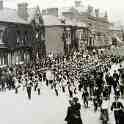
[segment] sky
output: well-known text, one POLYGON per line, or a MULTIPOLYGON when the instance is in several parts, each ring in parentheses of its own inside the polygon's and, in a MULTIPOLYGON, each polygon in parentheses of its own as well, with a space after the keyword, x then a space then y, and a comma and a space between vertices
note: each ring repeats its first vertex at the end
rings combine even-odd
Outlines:
MULTIPOLYGON (((124 0, 81 0, 83 5, 92 5, 94 8, 98 8, 102 10, 103 11, 107 11, 109 16, 109 20, 113 22, 115 22, 121 25, 122 23, 124 26, 124 0)), ((4 2, 4 6, 7 7, 12 8, 16 8, 18 3, 25 2, 29 3, 29 7, 31 7, 39 5, 41 10, 45 8, 52 7, 57 7, 61 8, 62 7, 66 7, 73 6, 75 0, 3 0, 4 2)))

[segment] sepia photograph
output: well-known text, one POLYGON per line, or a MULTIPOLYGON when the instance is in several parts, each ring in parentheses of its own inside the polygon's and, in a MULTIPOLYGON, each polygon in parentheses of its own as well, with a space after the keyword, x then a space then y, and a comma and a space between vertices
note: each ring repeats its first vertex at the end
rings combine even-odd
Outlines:
POLYGON ((0 118, 0 123, 3 124, 124 124, 124 15, 123 17, 124 9, 124 0, 0 0, 0 118))

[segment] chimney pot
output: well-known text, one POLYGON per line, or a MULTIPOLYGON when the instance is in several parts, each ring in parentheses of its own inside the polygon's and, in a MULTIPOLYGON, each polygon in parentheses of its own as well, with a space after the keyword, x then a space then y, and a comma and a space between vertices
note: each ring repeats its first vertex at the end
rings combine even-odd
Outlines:
POLYGON ((107 19, 108 18, 108 14, 106 10, 104 17, 107 19))
POLYGON ((47 8, 47 10, 46 14, 48 15, 52 15, 58 17, 58 8, 47 8))
POLYGON ((18 11, 17 9, 18 15, 18 16, 24 19, 25 20, 29 19, 28 18, 28 4, 26 3, 19 3, 18 6, 18 11))
POLYGON ((93 12, 93 7, 89 5, 88 6, 88 15, 91 16, 93 12))
POLYGON ((99 9, 95 9, 95 16, 98 17, 99 17, 99 9))
POLYGON ((3 9, 3 0, 0 0, 0 9, 3 9))
POLYGON ((77 1, 75 1, 75 7, 80 7, 81 5, 81 1, 79 0, 77 1))

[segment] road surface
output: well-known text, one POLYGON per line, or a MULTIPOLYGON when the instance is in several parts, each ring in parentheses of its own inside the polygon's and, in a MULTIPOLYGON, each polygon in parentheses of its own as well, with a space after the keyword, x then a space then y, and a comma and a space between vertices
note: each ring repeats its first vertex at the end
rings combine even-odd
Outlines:
MULTIPOLYGON (((14 91, 0 92, 0 123, 3 124, 66 124, 66 122, 64 122, 64 118, 65 118, 68 105, 68 97, 62 94, 58 97, 54 95, 56 94, 49 88, 45 86, 42 88, 41 95, 39 96, 33 92, 32 95, 32 99, 30 100, 28 100, 27 96, 26 91, 24 92, 21 88, 18 94, 13 93, 15 92, 14 91)), ((93 111, 93 106, 91 102, 90 104, 90 108, 87 109, 82 106, 81 114, 82 116, 83 124, 101 124, 100 119, 99 121, 100 111, 96 112, 93 111)), ((115 123, 114 121, 113 112, 110 112, 110 124, 114 124, 115 123)), ((118 69, 116 65, 112 67, 111 73, 112 73, 114 69, 118 69)), ((113 100, 113 96, 111 96, 111 99, 110 104, 113 100)), ((84 102, 80 101, 82 105, 82 103, 84 102)))

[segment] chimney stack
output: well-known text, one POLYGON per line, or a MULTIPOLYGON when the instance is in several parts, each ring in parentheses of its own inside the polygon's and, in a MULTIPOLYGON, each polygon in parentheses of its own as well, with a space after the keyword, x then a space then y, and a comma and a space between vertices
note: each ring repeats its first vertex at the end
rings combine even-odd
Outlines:
POLYGON ((58 8, 47 8, 46 14, 49 15, 50 15, 58 17, 58 10, 59 12, 58 8))
POLYGON ((95 16, 98 17, 99 17, 99 9, 95 9, 95 16))
POLYGON ((80 7, 81 5, 81 1, 79 0, 77 1, 75 1, 75 7, 80 7))
POLYGON ((19 3, 18 6, 18 11, 17 9, 18 15, 18 16, 27 21, 28 19, 28 4, 26 3, 19 3))
POLYGON ((104 17, 106 19, 108 19, 108 14, 106 10, 104 17))
POLYGON ((88 15, 91 16, 92 16, 93 11, 93 7, 89 5, 88 6, 88 15))
POLYGON ((3 9, 3 0, 0 0, 0 10, 3 9))

